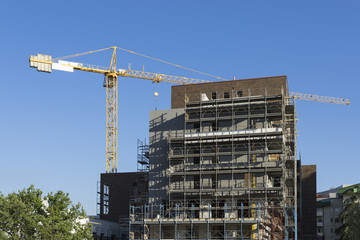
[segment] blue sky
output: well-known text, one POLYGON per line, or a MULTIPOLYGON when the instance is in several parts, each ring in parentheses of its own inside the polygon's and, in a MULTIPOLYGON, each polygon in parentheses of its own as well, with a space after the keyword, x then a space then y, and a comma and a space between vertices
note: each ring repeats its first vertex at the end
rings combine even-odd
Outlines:
MULTIPOLYGON (((291 91, 329 96, 350 98, 351 106, 297 101, 299 139, 298 148, 301 153, 303 164, 317 164, 317 191, 344 184, 359 183, 359 130, 358 123, 359 115, 360 35, 360 5, 359 1, 192 1, 89 1, 2 1, 0 11, 0 72, 1 76, 0 99, 0 191, 6 194, 33 184, 45 192, 61 190, 69 192, 73 202, 81 202, 88 214, 95 214, 96 200, 96 183, 101 173, 105 171, 105 90, 102 86, 103 76, 94 73, 78 72, 71 73, 55 71, 50 74, 40 73, 28 66, 28 57, 32 54, 42 53, 58 57, 108 47, 114 45, 172 62, 227 79, 287 75, 291 91)), ((135 79, 120 79, 119 92, 119 171, 136 171, 136 139, 148 137, 148 121, 149 111, 155 108, 154 92, 159 91, 158 109, 170 109, 170 94, 171 84, 164 83, 157 85, 145 80, 135 79)), ((142 70, 143 64, 146 71, 211 80, 215 79, 153 61, 123 52, 118 52, 118 66, 124 68, 130 63, 133 69, 142 70)), ((108 66, 111 55, 110 51, 72 59, 73 61, 108 66)))

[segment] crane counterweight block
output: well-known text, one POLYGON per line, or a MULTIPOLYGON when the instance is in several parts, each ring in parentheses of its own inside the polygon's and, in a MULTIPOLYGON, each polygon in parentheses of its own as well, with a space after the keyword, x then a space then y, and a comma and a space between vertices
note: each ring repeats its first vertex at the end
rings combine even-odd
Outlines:
POLYGON ((52 71, 52 58, 50 55, 38 54, 36 55, 30 55, 29 61, 30 67, 37 68, 38 71, 51 73, 52 71))

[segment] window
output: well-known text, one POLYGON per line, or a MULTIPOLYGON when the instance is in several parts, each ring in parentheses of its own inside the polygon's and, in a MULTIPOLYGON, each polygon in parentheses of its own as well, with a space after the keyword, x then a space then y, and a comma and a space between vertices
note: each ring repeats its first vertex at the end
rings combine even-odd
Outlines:
POLYGON ((280 177, 274 177, 274 187, 281 187, 281 181, 280 177))
POLYGON ((224 98, 230 98, 230 96, 229 92, 224 92, 224 98))
POLYGON ((103 214, 109 214, 109 185, 105 185, 104 183, 103 188, 103 214))
POLYGON ((213 101, 215 99, 217 99, 217 93, 216 92, 212 92, 212 97, 213 101))
POLYGON ((242 91, 237 91, 237 97, 242 97, 243 95, 242 91))
POLYGON ((104 184, 103 187, 104 195, 109 195, 109 186, 104 184))
POLYGON ((216 123, 217 122, 212 122, 212 131, 217 131, 218 129, 216 123))

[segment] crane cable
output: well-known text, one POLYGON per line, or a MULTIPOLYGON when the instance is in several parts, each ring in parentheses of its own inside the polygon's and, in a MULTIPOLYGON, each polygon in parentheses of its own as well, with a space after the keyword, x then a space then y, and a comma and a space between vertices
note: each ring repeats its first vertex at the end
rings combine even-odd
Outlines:
POLYGON ((175 64, 162 60, 151 57, 143 54, 137 53, 136 52, 125 49, 118 47, 115 48, 122 50, 123 51, 124 51, 137 55, 147 58, 164 63, 177 67, 185 69, 191 71, 201 74, 205 75, 219 79, 223 80, 227 80, 226 79, 212 75, 202 72, 192 69, 175 64))
POLYGON ((92 53, 94 53, 106 50, 113 48, 114 47, 107 47, 109 48, 105 48, 97 50, 85 52, 71 55, 66 56, 57 58, 54 58, 53 61, 59 60, 66 59, 74 57, 81 56, 92 53))
POLYGON ((226 79, 209 74, 199 71, 189 68, 175 64, 162 60, 155 58, 142 54, 129 50, 115 46, 114 47, 110 47, 97 50, 80 53, 66 56, 52 59, 53 61, 71 58, 73 57, 82 56, 87 54, 94 53, 110 49, 116 48, 123 51, 130 53, 147 58, 164 63, 177 67, 181 68, 194 72, 208 76, 219 79, 224 80, 228 80, 226 79))

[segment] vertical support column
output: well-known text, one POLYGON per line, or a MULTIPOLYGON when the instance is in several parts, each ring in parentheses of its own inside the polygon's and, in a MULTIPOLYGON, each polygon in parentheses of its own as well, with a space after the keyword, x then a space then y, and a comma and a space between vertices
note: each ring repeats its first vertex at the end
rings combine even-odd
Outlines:
MULTIPOLYGON (((234 152, 235 152, 234 143, 234 136, 232 133, 231 140, 231 175, 232 173, 231 180, 232 178, 231 187, 231 212, 234 213, 235 208, 235 204, 238 204, 234 202, 234 196, 233 192, 234 188, 238 187, 239 186, 235 186, 234 174, 235 166, 235 160, 236 158, 234 152)), ((235 124, 236 120, 235 122, 234 102, 234 91, 232 88, 231 99, 231 106, 232 106, 231 110, 231 114, 232 124, 231 123, 232 130, 237 130, 237 128, 235 124)), ((236 163, 236 168, 238 167, 236 163)))
POLYGON ((260 230, 259 225, 261 224, 259 224, 261 219, 261 215, 260 206, 261 206, 259 202, 258 204, 257 217, 257 239, 260 240, 260 230))
MULTIPOLYGON (((267 134, 268 123, 268 119, 267 112, 268 114, 267 103, 267 88, 265 88, 264 101, 264 115, 265 133, 265 141, 264 139, 265 145, 265 154, 263 160, 264 162, 269 160, 268 157, 268 151, 267 134)), ((266 163, 265 168, 264 182, 265 196, 265 204, 267 205, 268 200, 267 195, 267 182, 269 178, 268 175, 267 167, 268 165, 266 163)))
POLYGON ((206 239, 209 240, 211 239, 209 225, 209 219, 207 219, 207 232, 206 237, 207 235, 206 239))
POLYGON ((224 207, 224 239, 227 239, 227 235, 226 222, 227 209, 227 205, 225 202, 224 207))
MULTIPOLYGON (((251 150, 250 141, 250 132, 248 135, 248 141, 247 139, 248 146, 247 150, 248 152, 247 156, 248 172, 248 176, 246 180, 247 181, 248 195, 248 208, 250 207, 251 197, 251 157, 250 148, 251 150)), ((247 99, 248 103, 247 124, 247 128, 250 129, 251 129, 251 123, 250 125, 251 120, 250 101, 251 92, 249 88, 248 90, 248 94, 247 99)))
POLYGON ((211 205, 212 204, 208 203, 208 218, 212 218, 211 213, 211 205))
MULTIPOLYGON (((202 205, 202 175, 203 167, 202 169, 203 161, 203 153, 202 138, 200 134, 199 141, 199 184, 199 215, 200 213, 200 208, 202 205)), ((202 109, 203 105, 202 100, 202 93, 200 93, 200 97, 199 112, 199 132, 202 132, 203 128, 203 121, 202 117, 203 113, 202 109)), ((195 186, 195 177, 194 179, 194 188, 195 186)))
POLYGON ((243 202, 241 202, 241 240, 245 239, 242 237, 244 236, 243 233, 243 222, 244 220, 243 209, 244 211, 243 206, 243 202))
POLYGON ((145 222, 146 214, 146 205, 144 205, 143 208, 143 215, 142 213, 143 217, 142 215, 143 223, 143 238, 144 240, 147 239, 146 232, 145 222))
MULTIPOLYGON (((256 160, 256 154, 252 153, 253 154, 250 154, 250 135, 249 133, 248 147, 249 155, 251 155, 251 162, 249 160, 249 182, 251 182, 250 186, 249 187, 249 207, 251 201, 251 218, 255 219, 255 208, 256 206, 254 201, 251 197, 251 189, 255 190, 253 189, 256 187, 255 182, 256 184, 255 174, 252 170, 252 164, 254 164, 256 160)), ((249 128, 255 128, 255 119, 251 119, 251 103, 250 101, 251 91, 252 90, 248 89, 248 122, 249 128)), ((255 232, 256 228, 256 224, 252 224, 251 227, 251 239, 256 239, 256 234, 255 232)), ((251 147, 251 151, 255 151, 255 145, 254 140, 252 140, 253 142, 251 147)))
POLYGON ((130 204, 129 209, 129 223, 128 232, 128 236, 129 240, 134 239, 133 235, 132 237, 131 228, 132 216, 133 214, 132 207, 130 204))
MULTIPOLYGON (((187 205, 186 202, 186 174, 185 167, 187 164, 188 159, 187 158, 187 151, 188 153, 186 142, 187 120, 189 119, 189 115, 187 112, 187 103, 189 102, 190 96, 189 98, 186 94, 185 96, 185 112, 184 131, 183 135, 184 139, 183 148, 183 153, 184 157, 182 161, 183 167, 183 189, 184 187, 183 196, 183 205, 184 209, 187 205)), ((190 185, 189 183, 189 188, 191 188, 190 185)), ((200 102, 201 100, 201 95, 200 97, 200 102)))
POLYGON ((211 239, 210 227, 209 218, 213 217, 211 215, 211 205, 212 204, 208 203, 208 212, 207 227, 207 240, 211 239))
POLYGON ((286 188, 288 201, 284 204, 284 209, 286 216, 285 221, 286 237, 288 238, 289 235, 295 239, 297 239, 297 202, 297 147, 296 125, 296 112, 295 105, 286 94, 282 87, 282 92, 283 100, 284 128, 287 132, 286 136, 286 141, 293 142, 293 149, 287 146, 285 156, 288 161, 292 161, 293 165, 292 169, 285 168, 285 176, 293 181, 292 187, 285 186, 286 188), (286 108, 288 105, 291 110, 290 105, 293 105, 293 111, 286 111, 286 108))
POLYGON ((195 218, 195 205, 193 204, 191 204, 191 214, 190 218, 192 219, 195 218))
MULTIPOLYGON (((171 169, 172 159, 170 156, 173 154, 171 142, 172 142, 171 135, 171 130, 169 130, 168 137, 168 154, 167 169, 171 169)), ((170 173, 165 175, 169 178, 167 179, 168 181, 168 204, 170 204, 171 196, 171 175, 171 171, 168 172, 170 173)), ((175 135, 177 135, 176 133, 175 135)))
POLYGON ((294 212, 295 224, 295 234, 294 232, 295 236, 295 240, 299 239, 297 237, 298 230, 297 227, 297 210, 296 208, 294 212))
POLYGON ((164 205, 160 204, 160 212, 159 216, 160 214, 159 219, 159 240, 163 239, 162 238, 162 229, 161 227, 163 226, 161 226, 163 215, 163 210, 164 212, 163 206, 164 205))
POLYGON ((177 240, 178 239, 177 235, 178 237, 177 224, 177 219, 175 219, 174 233, 174 240, 177 240))
POLYGON ((286 207, 284 207, 285 219, 285 240, 288 240, 289 239, 288 232, 288 215, 286 207))
POLYGON ((294 232, 295 240, 297 240, 297 233, 298 235, 297 227, 298 223, 297 214, 298 207, 297 200, 298 199, 297 192, 297 121, 297 117, 295 105, 295 101, 294 104, 294 111, 293 120, 293 124, 294 148, 294 173, 293 171, 294 179, 294 226, 295 228, 294 232))
POLYGON ((175 207, 175 223, 174 230, 175 228, 174 235, 174 240, 177 240, 178 238, 178 227, 177 225, 179 217, 179 204, 176 204, 175 207))
MULTIPOLYGON (((215 177, 211 179, 211 188, 215 188, 215 192, 217 192, 218 186, 218 180, 219 162, 219 148, 217 139, 217 135, 215 135, 215 140, 216 138, 215 145, 215 177), (215 183, 213 183, 213 179, 215 179, 215 183)), ((216 90, 215 109, 215 125, 216 131, 218 131, 220 130, 219 126, 219 122, 218 117, 219 117, 218 106, 218 101, 219 95, 217 91, 216 90)), ((218 194, 215 194, 215 213, 217 216, 218 212, 218 206, 217 208, 218 200, 218 194)))
POLYGON ((191 218, 190 222, 191 226, 190 238, 191 240, 195 238, 194 234, 193 225, 193 221, 191 218))

